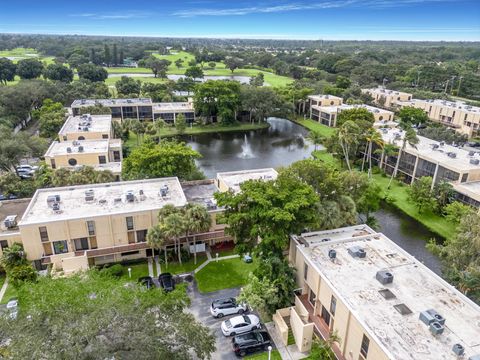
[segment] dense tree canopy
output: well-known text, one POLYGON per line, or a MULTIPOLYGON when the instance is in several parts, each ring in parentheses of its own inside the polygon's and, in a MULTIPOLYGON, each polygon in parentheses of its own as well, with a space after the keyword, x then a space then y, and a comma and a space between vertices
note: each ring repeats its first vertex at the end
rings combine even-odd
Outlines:
POLYGON ((69 82, 73 81, 74 74, 72 69, 60 64, 49 64, 45 69, 43 73, 44 77, 51 80, 58 81, 69 82))
POLYGON ((97 66, 93 64, 83 64, 78 66, 78 74, 80 79, 85 79, 89 80, 93 82, 101 82, 105 81, 108 77, 108 73, 103 67, 97 66))
POLYGON ((22 79, 34 79, 40 77, 42 73, 44 68, 43 63, 36 59, 23 59, 18 62, 16 72, 22 79))
POLYGON ((208 119, 219 117, 222 122, 229 123, 235 121, 236 113, 240 105, 240 83, 233 81, 217 81, 209 80, 201 84, 198 84, 195 89, 194 100, 195 111, 208 119))
POLYGON ((0 58, 0 84, 6 85, 8 81, 13 81, 15 77, 16 71, 16 66, 10 59, 4 58, 0 58))

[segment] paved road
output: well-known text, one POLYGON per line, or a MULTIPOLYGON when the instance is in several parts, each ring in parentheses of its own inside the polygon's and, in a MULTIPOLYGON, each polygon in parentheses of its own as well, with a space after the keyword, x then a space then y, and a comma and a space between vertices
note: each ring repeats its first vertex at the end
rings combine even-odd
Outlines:
POLYGON ((236 297, 239 292, 239 288, 229 289, 222 290, 206 294, 202 294, 197 290, 196 283, 194 282, 188 286, 188 294, 192 300, 190 310, 201 324, 211 328, 216 338, 216 352, 212 354, 212 359, 217 360, 230 360, 237 359, 232 350, 230 337, 225 337, 222 333, 220 327, 221 322, 233 316, 226 316, 221 319, 217 319, 212 316, 209 311, 210 306, 213 300, 220 298, 236 297))

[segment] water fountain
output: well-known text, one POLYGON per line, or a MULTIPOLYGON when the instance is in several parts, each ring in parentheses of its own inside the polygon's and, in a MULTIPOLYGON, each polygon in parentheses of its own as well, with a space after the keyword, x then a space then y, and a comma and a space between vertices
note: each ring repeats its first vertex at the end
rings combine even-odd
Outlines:
POLYGON ((247 139, 247 135, 245 133, 244 137, 244 141, 241 147, 242 148, 242 152, 239 156, 240 158, 245 159, 250 159, 255 157, 253 154, 253 153, 247 139))

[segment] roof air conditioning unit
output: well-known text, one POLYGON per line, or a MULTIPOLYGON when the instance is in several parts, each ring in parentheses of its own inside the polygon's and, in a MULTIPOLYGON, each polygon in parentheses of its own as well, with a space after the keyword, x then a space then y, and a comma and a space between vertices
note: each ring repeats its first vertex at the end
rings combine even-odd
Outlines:
POLYGON ((67 147, 66 149, 67 153, 72 153, 72 148, 71 147, 67 147))
POLYGON ((453 345, 452 350, 457 356, 462 356, 464 353, 464 348, 461 344, 457 343, 453 345))
POLYGON ((376 273, 376 278, 382 285, 388 284, 393 282, 393 274, 390 272, 385 270, 381 270, 376 273))
POLYGON ((451 158, 456 158, 456 153, 452 152, 448 152, 450 153, 447 153, 447 156, 451 158))
POLYGON ((469 151, 469 156, 474 156, 475 155, 475 151, 469 151))
POLYGON ((47 196, 47 205, 51 207, 53 203, 57 203, 60 202, 60 195, 51 195, 47 196))
POLYGON ((94 199, 94 190, 90 189, 90 190, 85 191, 85 201, 93 201, 94 199))
POLYGON ((434 150, 438 149, 440 145, 438 144, 432 144, 432 149, 434 150))
POLYGON ((84 151, 84 147, 83 146, 79 146, 78 148, 78 152, 83 152, 84 151))
POLYGON ((60 209, 60 204, 58 203, 53 203, 52 207, 53 211, 59 211, 60 209))
POLYGON ((75 140, 72 142, 73 146, 77 146, 80 145, 80 142, 76 140, 75 140))
POLYGON ((17 215, 10 215, 6 217, 4 221, 4 224, 7 229, 13 228, 17 226, 17 220, 16 222, 17 215))
POLYGON ((430 331, 433 335, 438 335, 442 334, 444 330, 444 326, 437 322, 432 322, 429 327, 430 331))
POLYGON ((129 202, 134 202, 135 198, 134 192, 132 191, 127 191, 126 196, 126 201, 129 202))
POLYGON ((160 190, 160 194, 162 197, 166 197, 168 194, 168 190, 169 190, 167 185, 165 185, 161 187, 160 190))
POLYGON ((445 323, 445 318, 436 311, 433 309, 428 309, 430 310, 422 311, 420 314, 419 318, 424 324, 429 325, 434 322, 436 322, 442 325, 446 324, 445 323))
POLYGON ((442 140, 439 144, 440 146, 444 146, 445 144, 444 140, 443 142, 442 140))
POLYGON ((330 249, 328 253, 329 258, 332 260, 334 260, 336 257, 336 250, 332 249, 330 249))
POLYGON ((479 165, 480 164, 480 160, 478 159, 470 159, 470 164, 477 165, 479 165))
POLYGON ((87 127, 83 127, 83 131, 87 131, 90 129, 87 127))
POLYGON ((121 203, 122 199, 120 198, 114 198, 114 204, 116 204, 121 203))
POLYGON ((359 246, 353 246, 349 248, 348 249, 348 253, 353 257, 364 258, 366 257, 366 253, 364 249, 359 246))

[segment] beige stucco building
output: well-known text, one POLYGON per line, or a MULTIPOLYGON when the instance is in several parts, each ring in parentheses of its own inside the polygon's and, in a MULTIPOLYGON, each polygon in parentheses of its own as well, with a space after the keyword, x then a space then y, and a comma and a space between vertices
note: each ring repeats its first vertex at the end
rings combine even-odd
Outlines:
POLYGON ((61 141, 63 142, 53 141, 44 156, 47 165, 54 169, 67 168, 74 170, 82 166, 91 166, 98 170, 111 170, 116 176, 120 176, 122 167, 122 144, 120 139, 101 139, 99 140, 87 140, 61 141))
POLYGON ((385 126, 390 127, 394 119, 394 113, 391 111, 367 105, 353 105, 341 104, 343 105, 329 106, 324 106, 312 105, 310 113, 310 118, 323 124, 332 127, 336 127, 338 116, 342 111, 352 109, 363 108, 373 114, 374 116, 376 127, 380 127, 385 126))
POLYGON ((80 141, 85 140, 94 140, 109 139, 113 138, 112 123, 112 119, 111 115, 92 115, 86 114, 79 116, 69 116, 62 127, 58 134, 60 142, 65 141, 72 141, 76 140, 80 141))
POLYGON ((412 94, 404 92, 392 90, 389 90, 383 87, 376 87, 378 88, 365 89, 361 89, 362 93, 368 94, 373 98, 373 102, 378 105, 385 107, 394 109, 398 107, 400 102, 409 101, 412 99, 412 94))
MULTIPOLYGON (((37 190, 31 201, 19 200, 0 203, 0 219, 3 225, 7 216, 16 215, 16 225, 9 228, 0 228, 0 244, 2 248, 10 246, 14 242, 22 242, 29 260, 33 261, 38 269, 50 263, 55 269, 69 273, 95 265, 149 257, 159 254, 158 250, 151 249, 146 242, 147 230, 158 222, 157 215, 159 210, 168 203, 180 208, 189 203, 203 204, 212 216, 212 226, 208 232, 190 235, 188 241, 212 245, 218 242, 232 240, 224 231, 225 225, 218 221, 216 216, 224 210, 216 206, 213 194, 218 191, 238 191, 238 183, 252 179, 272 180, 264 174, 276 174, 274 169, 257 169, 243 172, 223 173, 226 182, 216 179, 180 183, 177 178, 165 178, 42 189, 37 190)), ((186 243, 187 239, 183 237, 182 242, 186 243)), ((167 248, 174 246, 167 243, 167 248)))
POLYGON ((471 137, 475 136, 480 131, 480 107, 468 105, 463 102, 459 101, 454 102, 437 99, 433 100, 424 100, 414 99, 410 101, 400 102, 398 106, 405 107, 410 106, 424 110, 430 119, 431 120, 453 128, 459 132, 467 135, 471 137))
POLYGON ((463 349, 465 358, 480 354, 480 307, 458 291, 385 236, 364 225, 292 236, 288 260, 295 267, 298 287, 295 306, 278 311, 273 320, 281 326, 287 312, 290 317, 291 329, 298 347, 307 351, 311 344, 312 330, 327 339, 333 331, 341 340, 333 346, 338 359, 357 360, 453 360, 459 358, 453 349, 463 349))
POLYGON ((310 118, 312 118, 312 107, 315 106, 338 106, 343 104, 343 98, 331 95, 326 94, 322 95, 318 94, 320 95, 312 95, 308 96, 307 107, 305 113, 309 113, 310 114, 310 118))

